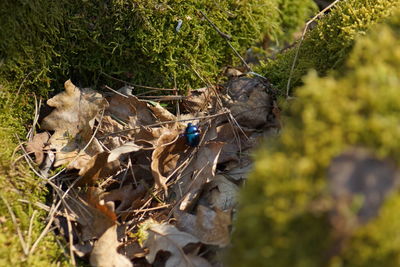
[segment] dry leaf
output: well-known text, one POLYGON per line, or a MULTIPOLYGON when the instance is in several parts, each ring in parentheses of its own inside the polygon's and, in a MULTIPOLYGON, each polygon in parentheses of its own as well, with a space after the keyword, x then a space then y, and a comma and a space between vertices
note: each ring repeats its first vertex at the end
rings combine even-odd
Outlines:
POLYGON ((128 258, 123 255, 118 253, 117 250, 119 243, 117 239, 117 225, 115 224, 107 229, 104 233, 95 244, 90 257, 90 264, 95 267, 129 267, 133 266, 131 262, 128 258))
POLYGON ((156 184, 158 188, 163 188, 165 192, 167 192, 166 181, 167 181, 167 177, 176 167, 178 163, 185 155, 184 151, 187 149, 186 143, 184 138, 179 138, 179 134, 175 131, 170 131, 161 135, 161 136, 157 142, 156 147, 152 155, 151 169, 156 184))
POLYGON ((113 136, 115 135, 109 135, 109 134, 123 130, 123 125, 110 117, 112 116, 107 115, 103 117, 100 127, 96 136, 97 137, 101 140, 104 145, 110 150, 120 146, 127 141, 128 138, 120 135, 120 134, 113 136))
POLYGON ((137 188, 134 189, 132 184, 128 184, 130 185, 123 186, 122 188, 116 189, 106 193, 102 196, 106 202, 113 201, 119 201, 121 202, 119 206, 117 207, 116 212, 118 213, 130 207, 135 200, 141 198, 139 197, 143 197, 144 193, 147 191, 145 186, 143 184, 139 184, 137 188))
POLYGON ((107 103, 105 99, 98 93, 90 89, 80 89, 73 84, 69 79, 64 85, 66 87, 64 92, 58 94, 47 101, 48 105, 55 108, 48 116, 44 118, 41 124, 42 129, 55 131, 49 140, 50 148, 57 150, 56 159, 54 166, 56 167, 65 164, 69 164, 68 168, 80 168, 83 163, 71 163, 72 160, 78 161, 77 157, 83 157, 85 162, 97 153, 102 151, 101 147, 96 142, 92 142, 86 151, 81 151, 86 145, 90 139, 94 123, 94 119, 101 110, 106 107, 107 103))
POLYGON ((216 208, 220 210, 230 210, 236 206, 237 198, 237 194, 239 187, 225 178, 223 175, 216 175, 214 179, 207 185, 208 190, 207 191, 207 196, 208 202, 212 208, 216 208))
POLYGON ((191 243, 197 243, 200 241, 198 239, 190 234, 183 232, 179 231, 176 227, 165 223, 163 224, 159 224, 153 223, 147 231, 148 236, 143 245, 149 249, 149 253, 146 257, 146 260, 151 264, 155 261, 156 255, 159 251, 167 251, 171 253, 170 257, 168 259, 165 264, 166 267, 174 267, 203 266, 208 266, 204 265, 206 261, 202 261, 198 259, 198 256, 188 255, 184 253, 183 247, 191 243))
POLYGON ((96 155, 88 161, 85 167, 80 170, 79 174, 81 177, 76 184, 78 186, 93 186, 98 179, 107 177, 115 173, 120 165, 119 161, 108 162, 109 152, 103 152, 96 155))
POLYGON ((161 105, 157 103, 156 105, 149 105, 149 107, 152 111, 157 119, 162 122, 171 121, 172 121, 174 124, 177 119, 175 115, 174 115, 165 108, 161 106, 161 105))
POLYGON ((139 151, 142 147, 137 145, 133 142, 128 142, 116 148, 111 151, 108 157, 107 162, 109 163, 116 160, 123 154, 139 151))
POLYGON ((188 92, 188 96, 184 99, 182 101, 182 105, 183 109, 192 114, 207 110, 210 106, 211 105, 212 106, 216 99, 215 94, 213 88, 203 88, 201 89, 191 90, 188 92))
POLYGON ((92 187, 85 191, 78 192, 75 188, 70 190, 69 198, 65 200, 68 205, 69 213, 71 211, 70 218, 77 221, 80 225, 81 241, 88 241, 99 238, 108 228, 115 224, 116 218, 112 203, 102 203, 99 198, 100 192, 95 188, 92 187))
POLYGON ((113 95, 110 101, 110 104, 107 110, 107 115, 110 114, 114 118, 122 121, 127 124, 131 128, 153 124, 157 121, 155 118, 148 106, 146 102, 140 100, 136 97, 131 95, 127 97, 121 96, 117 94, 113 95))
POLYGON ((145 257, 146 253, 144 249, 137 243, 139 242, 129 242, 128 244, 124 244, 124 245, 120 250, 122 254, 127 256, 129 259, 140 258, 145 257))
POLYGON ((231 161, 235 162, 239 162, 240 158, 239 157, 239 152, 243 152, 246 149, 250 148, 251 144, 248 139, 252 131, 242 129, 242 131, 236 127, 231 125, 229 122, 224 124, 217 127, 217 132, 218 136, 215 140, 225 143, 222 149, 221 154, 219 158, 218 163, 227 163, 231 161))
POLYGON ((41 132, 43 133, 36 134, 31 141, 29 141, 26 145, 26 151, 29 153, 34 153, 35 157, 35 162, 39 165, 43 162, 44 158, 44 154, 43 150, 50 137, 50 134, 46 132, 41 132))
POLYGON ((179 206, 179 210, 188 210, 193 203, 194 200, 198 197, 200 192, 204 185, 208 182, 214 177, 215 173, 216 166, 218 161, 218 157, 222 149, 223 143, 219 142, 210 142, 198 148, 199 149, 188 166, 183 171, 184 175, 179 179, 176 185, 174 185, 174 191, 177 196, 183 196, 182 200, 179 206))
POLYGON ((248 175, 253 168, 253 164, 249 163, 249 164, 242 166, 237 166, 237 167, 232 169, 224 175, 227 175, 228 177, 237 181, 245 179, 249 176, 248 175))
POLYGON ((179 229, 189 233, 197 237, 202 243, 212 245, 217 245, 221 247, 227 246, 230 242, 230 236, 229 227, 231 224, 231 211, 223 211, 216 209, 215 211, 205 206, 199 205, 197 209, 196 216, 185 212, 176 211, 174 214, 177 219, 178 224, 176 225, 179 229))
POLYGON ((269 89, 270 85, 257 78, 253 78, 241 77, 242 78, 233 79, 227 83, 227 92, 230 98, 230 99, 225 98, 225 104, 230 110, 232 114, 241 126, 244 126, 253 129, 259 128, 264 126, 267 124, 268 116, 272 109, 272 98, 265 92, 269 89))

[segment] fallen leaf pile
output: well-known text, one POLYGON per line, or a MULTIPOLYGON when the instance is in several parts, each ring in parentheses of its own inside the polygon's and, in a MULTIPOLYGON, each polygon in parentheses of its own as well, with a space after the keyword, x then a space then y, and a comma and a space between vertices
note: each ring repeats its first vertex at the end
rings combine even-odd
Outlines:
POLYGON ((42 177, 50 181, 55 191, 53 203, 58 203, 55 224, 70 244, 71 255, 87 258, 92 266, 143 266, 163 264, 167 266, 211 266, 217 264, 222 250, 230 244, 231 219, 237 205, 236 194, 251 167, 249 152, 257 143, 259 137, 271 129, 277 129, 279 124, 273 99, 269 94, 270 86, 259 78, 234 77, 226 85, 190 91, 188 95, 180 100, 177 115, 159 104, 127 93, 121 88, 120 92, 106 96, 94 90, 77 88, 70 80, 65 82, 65 91, 48 100, 47 104, 55 109, 41 120, 38 132, 26 146, 27 152, 32 155, 42 177), (188 146, 184 132, 188 122, 199 127, 201 133, 200 144, 196 147, 188 146))

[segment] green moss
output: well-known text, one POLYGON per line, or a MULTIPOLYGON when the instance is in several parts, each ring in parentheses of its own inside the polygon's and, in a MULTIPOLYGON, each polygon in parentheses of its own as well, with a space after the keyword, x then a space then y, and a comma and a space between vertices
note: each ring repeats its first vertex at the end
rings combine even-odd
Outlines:
MULTIPOLYGON (((359 35, 364 35, 370 27, 390 15, 400 2, 397 0, 350 0, 338 2, 331 12, 320 20, 317 26, 306 34, 305 39, 300 48, 294 71, 292 77, 290 90, 302 84, 302 79, 310 69, 316 69, 319 76, 325 76, 329 70, 343 70, 346 59, 353 46, 355 38, 359 35)), ((257 71, 268 77, 278 90, 280 95, 286 95, 286 88, 297 47, 293 47, 284 53, 277 56, 275 60, 265 62, 257 71)))
POLYGON ((26 95, 19 95, 15 94, 18 87, 12 84, 2 81, 0 85, 0 145, 1 149, 0 156, 0 216, 1 220, 0 227, 0 266, 55 266, 57 262, 63 264, 67 264, 66 258, 63 255, 61 250, 55 241, 55 237, 51 232, 40 242, 35 252, 28 257, 24 254, 20 240, 16 232, 16 226, 13 222, 9 211, 4 200, 9 204, 12 210, 15 215, 25 243, 29 243, 31 247, 41 233, 45 226, 46 212, 36 207, 33 203, 38 202, 44 203, 47 192, 46 188, 21 160, 14 163, 14 161, 19 154, 12 158, 11 157, 18 143, 17 134, 20 138, 24 138, 26 131, 23 123, 33 116, 32 106, 26 95), (30 222, 35 210, 37 211, 35 216, 32 221, 31 233, 29 242, 29 234, 30 222), (28 203, 22 202, 20 200, 28 201, 28 203))
MULTIPOLYGON (((288 39, 294 30, 299 28, 315 8, 312 0, 252 0, 240 1, 232 0, 210 1, 166 1, 112 0, 100 2, 93 0, 83 1, 75 0, 47 1, 43 0, 5 0, 0 2, 0 53, 1 75, 13 80, 21 80, 29 74, 29 83, 35 83, 37 87, 49 88, 51 84, 56 88, 71 75, 76 77, 85 85, 93 85, 103 78, 99 73, 104 72, 134 83, 157 86, 173 87, 176 82, 180 90, 204 85, 203 79, 213 81, 218 74, 221 67, 238 62, 232 50, 199 11, 202 11, 224 32, 232 36, 232 45, 242 53, 266 34, 274 41, 288 39), (179 20, 183 22, 179 33, 175 29, 179 20)), ((113 81, 107 80, 109 85, 113 81)))
POLYGON ((310 73, 305 80, 305 85, 297 89, 297 98, 290 105, 282 134, 277 140, 270 140, 258 154, 255 169, 241 195, 241 206, 234 234, 233 246, 227 261, 234 266, 398 266, 400 262, 400 237, 399 232, 400 218, 396 216, 400 201, 400 192, 395 192, 383 205, 378 216, 356 230, 338 256, 329 260, 326 256, 333 247, 333 229, 327 221, 329 209, 314 209, 315 203, 328 203, 332 200, 327 188, 326 173, 332 159, 351 147, 363 147, 372 151, 380 158, 392 158, 400 167, 400 145, 399 141, 400 109, 400 11, 385 24, 375 28, 365 37, 359 37, 348 59, 345 72, 331 74, 324 78, 319 78, 316 72, 310 73))

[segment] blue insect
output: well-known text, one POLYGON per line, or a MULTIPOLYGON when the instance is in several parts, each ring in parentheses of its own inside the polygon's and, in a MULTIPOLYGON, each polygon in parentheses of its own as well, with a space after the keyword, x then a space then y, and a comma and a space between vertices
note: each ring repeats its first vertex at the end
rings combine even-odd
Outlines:
POLYGON ((200 132, 197 126, 192 124, 193 123, 188 123, 187 127, 186 127, 184 135, 186 138, 187 144, 192 147, 197 147, 200 141, 200 132))

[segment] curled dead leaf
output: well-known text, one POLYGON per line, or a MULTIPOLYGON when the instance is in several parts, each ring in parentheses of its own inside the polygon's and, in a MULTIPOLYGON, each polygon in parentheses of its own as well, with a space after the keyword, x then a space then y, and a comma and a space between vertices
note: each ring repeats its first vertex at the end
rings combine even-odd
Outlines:
POLYGON ((271 112, 273 106, 272 99, 268 94, 266 90, 270 89, 270 84, 257 78, 240 77, 229 81, 226 87, 229 98, 225 97, 225 104, 230 110, 232 114, 241 126, 244 126, 253 129, 259 128, 264 126, 267 124, 268 116, 271 112))
POLYGON ((131 95, 124 97, 120 95, 116 94, 111 97, 110 104, 106 111, 106 114, 109 115, 115 119, 120 120, 125 123, 131 128, 153 124, 157 121, 155 117, 149 108, 146 102, 140 100, 135 96, 131 95))
POLYGON ((137 188, 134 188, 132 184, 126 185, 121 188, 113 190, 104 194, 103 197, 106 202, 113 201, 120 201, 120 203, 116 210, 117 214, 118 213, 130 207, 131 207, 132 203, 136 200, 143 196, 146 191, 146 187, 141 183, 142 184, 139 184, 137 188))
POLYGON ((222 175, 216 175, 212 181, 207 184, 207 198, 212 208, 216 208, 223 211, 232 209, 236 206, 237 198, 237 194, 239 187, 235 184, 231 182, 222 175))
POLYGON ((230 241, 230 236, 229 227, 231 224, 231 210, 226 211, 222 211, 218 209, 213 210, 205 206, 199 205, 197 209, 196 216, 185 212, 180 212, 178 211, 174 213, 178 223, 177 226, 180 230, 187 232, 197 237, 202 243, 212 245, 217 245, 221 247, 224 247, 228 245, 230 241))
POLYGON ((165 223, 161 224, 153 223, 147 231, 149 235, 143 245, 149 249, 149 253, 146 257, 146 260, 151 264, 155 261, 156 255, 159 251, 167 251, 171 253, 165 264, 166 267, 187 267, 191 266, 200 267, 210 266, 206 260, 199 257, 199 256, 187 254, 184 252, 183 247, 191 243, 197 243, 200 241, 191 234, 180 231, 174 226, 165 223))
POLYGON ((185 175, 182 175, 174 186, 174 191, 176 195, 181 198, 179 209, 182 210, 188 210, 196 199, 198 198, 201 191, 204 185, 208 182, 214 177, 219 155, 224 144, 221 142, 216 142, 212 141, 200 147, 196 154, 195 153, 189 165, 181 172, 185 175))
POLYGON ((46 132, 35 134, 31 141, 29 141, 26 145, 26 149, 28 153, 34 153, 35 157, 35 162, 39 165, 43 162, 44 158, 44 152, 43 150, 47 143, 50 137, 50 134, 46 132))
POLYGON ((123 154, 139 151, 142 147, 137 145, 133 142, 128 142, 112 150, 109 154, 107 161, 108 163, 112 162, 116 160, 123 154))
POLYGON ((96 142, 92 142, 85 151, 81 151, 88 143, 91 137, 95 118, 99 112, 107 106, 106 100, 98 93, 90 89, 81 89, 77 87, 69 80, 64 83, 65 90, 47 101, 48 105, 55 108, 49 115, 45 117, 41 123, 42 129, 54 131, 54 133, 49 140, 50 148, 56 150, 56 160, 54 164, 55 167, 65 164, 69 164, 69 168, 79 168, 83 165, 76 162, 82 156, 86 162, 92 156, 102 151, 101 147, 96 142), (71 164, 72 160, 76 163, 71 164))
POLYGON ((115 224, 107 229, 104 233, 98 240, 95 244, 90 256, 90 264, 95 267, 129 267, 133 266, 131 262, 128 258, 123 255, 118 253, 117 250, 119 243, 117 239, 117 225, 115 224))
POLYGON ((175 131, 170 131, 161 135, 157 142, 156 147, 152 155, 151 169, 156 184, 158 188, 163 188, 166 193, 167 191, 166 183, 167 179, 167 176, 174 170, 178 163, 185 155, 184 151, 187 147, 184 138, 180 138, 178 133, 175 131))
POLYGON ((109 176, 116 172, 119 166, 120 166, 120 162, 116 160, 112 162, 108 162, 109 152, 103 152, 96 155, 88 161, 84 168, 81 169, 79 173, 81 176, 79 180, 76 184, 76 186, 90 186, 94 185, 96 181, 100 178, 104 178, 109 176))

